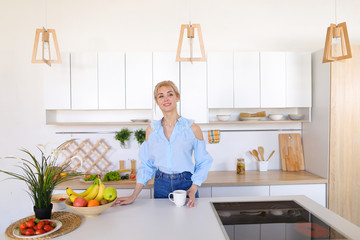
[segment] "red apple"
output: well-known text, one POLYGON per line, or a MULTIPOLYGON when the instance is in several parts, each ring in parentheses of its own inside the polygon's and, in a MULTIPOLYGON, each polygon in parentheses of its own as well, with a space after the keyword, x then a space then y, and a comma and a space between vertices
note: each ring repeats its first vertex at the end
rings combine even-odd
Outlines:
POLYGON ((79 197, 76 198, 73 203, 73 206, 78 207, 86 207, 87 205, 87 200, 84 198, 79 196, 79 197))

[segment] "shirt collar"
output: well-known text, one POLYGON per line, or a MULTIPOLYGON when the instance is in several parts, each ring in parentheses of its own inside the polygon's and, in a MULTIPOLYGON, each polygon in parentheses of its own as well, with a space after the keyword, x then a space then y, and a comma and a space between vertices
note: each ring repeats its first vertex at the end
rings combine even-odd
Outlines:
MULTIPOLYGON (((178 127, 182 129, 186 127, 186 125, 187 125, 185 120, 181 115, 177 122, 178 127)), ((158 120, 153 122, 153 128, 157 133, 162 128, 161 124, 161 120, 158 120)))

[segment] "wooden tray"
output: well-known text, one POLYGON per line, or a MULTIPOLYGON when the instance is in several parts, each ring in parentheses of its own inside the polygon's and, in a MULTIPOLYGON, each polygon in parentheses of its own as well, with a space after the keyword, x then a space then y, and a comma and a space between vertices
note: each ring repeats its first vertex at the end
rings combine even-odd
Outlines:
MULTIPOLYGON (((41 240, 44 239, 51 239, 68 233, 76 229, 80 225, 82 221, 82 217, 76 214, 69 212, 53 212, 51 218, 60 221, 62 224, 61 228, 57 231, 48 235, 42 237, 36 238, 41 240)), ((12 224, 6 229, 5 234, 7 238, 12 239, 19 239, 23 240, 23 238, 19 238, 14 236, 13 234, 13 230, 23 222, 35 217, 34 215, 27 217, 19 220, 12 224)))

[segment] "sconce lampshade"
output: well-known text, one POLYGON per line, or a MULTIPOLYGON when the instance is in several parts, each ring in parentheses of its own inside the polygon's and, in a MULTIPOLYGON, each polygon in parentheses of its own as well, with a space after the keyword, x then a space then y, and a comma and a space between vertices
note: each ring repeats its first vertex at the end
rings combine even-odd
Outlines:
POLYGON ((352 57, 351 50, 346 24, 345 22, 344 22, 337 25, 333 24, 330 25, 327 30, 327 34, 325 44, 323 59, 323 63, 331 62, 336 61, 347 59, 352 57), (335 43, 333 42, 340 39, 340 43, 335 43))
POLYGON ((191 24, 182 24, 181 27, 179 40, 176 58, 177 63, 178 62, 185 62, 202 61, 206 61, 206 59, 204 47, 202 34, 200 24, 193 24, 189 23, 191 24), (184 43, 184 38, 185 32, 186 30, 186 36, 189 41, 189 47, 188 51, 181 51, 183 50, 187 47, 184 43), (198 53, 202 54, 199 56, 195 56, 193 55, 198 53))
POLYGON ((41 29, 36 29, 36 32, 34 45, 32 57, 32 63, 47 63, 50 67, 52 63, 61 63, 61 57, 60 53, 57 39, 55 29, 47 29, 43 28, 41 29), (55 51, 56 55, 53 54, 55 51))

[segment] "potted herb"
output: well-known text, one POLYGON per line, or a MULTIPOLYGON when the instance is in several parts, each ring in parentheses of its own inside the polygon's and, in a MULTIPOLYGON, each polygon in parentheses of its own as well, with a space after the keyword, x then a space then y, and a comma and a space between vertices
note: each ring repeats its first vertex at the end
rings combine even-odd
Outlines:
POLYGON ((59 166, 56 165, 56 161, 64 146, 74 140, 70 140, 63 143, 55 149, 48 155, 46 155, 46 149, 42 150, 39 146, 38 148, 41 154, 41 157, 37 159, 28 149, 21 149, 30 159, 21 158, 16 156, 8 156, 5 158, 12 158, 20 160, 23 164, 18 167, 22 170, 22 174, 0 170, 0 173, 4 173, 11 176, 11 179, 17 179, 25 182, 28 187, 28 192, 34 204, 34 209, 36 218, 43 219, 49 219, 51 216, 52 207, 51 198, 55 186, 61 183, 72 179, 81 174, 75 173, 68 173, 66 171, 70 164, 70 160, 59 166))
POLYGON ((140 146, 145 140, 146 135, 146 131, 142 129, 137 129, 139 130, 136 130, 134 134, 137 141, 140 146))
POLYGON ((120 141, 120 146, 124 148, 128 148, 129 146, 129 142, 132 131, 131 131, 127 128, 123 128, 120 132, 116 132, 116 134, 114 138, 119 141, 120 141))

